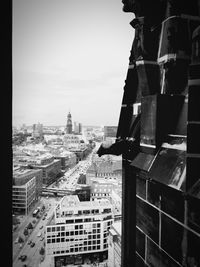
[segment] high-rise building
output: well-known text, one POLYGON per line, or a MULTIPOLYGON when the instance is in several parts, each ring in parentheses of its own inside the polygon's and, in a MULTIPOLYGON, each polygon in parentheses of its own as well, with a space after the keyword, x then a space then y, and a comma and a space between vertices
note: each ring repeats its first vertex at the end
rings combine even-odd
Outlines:
POLYGON ((32 134, 34 138, 40 137, 40 139, 43 135, 43 124, 39 123, 37 124, 33 124, 33 129, 32 134))
POLYGON ((72 134, 72 117, 70 111, 67 116, 67 120, 66 131, 67 134, 72 134))
POLYGON ((13 180, 12 193, 12 206, 13 212, 21 212, 25 214, 26 215, 28 214, 31 208, 34 203, 36 195, 36 178, 34 177, 30 178, 32 179, 24 180, 23 178, 17 177, 16 179, 16 176, 13 180))
POLYGON ((65 196, 60 202, 55 209, 54 223, 50 225, 46 226, 46 257, 54 257, 55 266, 67 265, 68 264, 82 264, 87 263, 102 262, 108 260, 108 232, 113 222, 113 216, 112 207, 109 201, 104 199, 96 201, 86 201, 80 202, 77 195, 72 195, 68 196, 65 196))

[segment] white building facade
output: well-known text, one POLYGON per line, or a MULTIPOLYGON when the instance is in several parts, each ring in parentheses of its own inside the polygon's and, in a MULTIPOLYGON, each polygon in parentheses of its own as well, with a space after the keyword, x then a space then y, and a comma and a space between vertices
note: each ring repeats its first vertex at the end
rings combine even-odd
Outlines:
POLYGON ((105 199, 96 201, 86 201, 80 202, 77 195, 65 196, 58 205, 55 210, 55 224, 53 225, 46 226, 46 256, 54 256, 56 266, 61 266, 65 264, 79 264, 99 262, 105 262, 108 258, 108 232, 113 222, 113 216, 112 207, 108 200, 105 199))

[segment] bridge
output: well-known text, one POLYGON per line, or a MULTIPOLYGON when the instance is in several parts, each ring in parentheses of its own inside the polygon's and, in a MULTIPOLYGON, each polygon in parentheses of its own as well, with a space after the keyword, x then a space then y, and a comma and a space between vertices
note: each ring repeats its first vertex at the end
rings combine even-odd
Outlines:
POLYGON ((42 193, 44 193, 48 195, 61 196, 63 196, 71 194, 75 194, 75 190, 63 189, 54 188, 50 188, 42 187, 42 193))

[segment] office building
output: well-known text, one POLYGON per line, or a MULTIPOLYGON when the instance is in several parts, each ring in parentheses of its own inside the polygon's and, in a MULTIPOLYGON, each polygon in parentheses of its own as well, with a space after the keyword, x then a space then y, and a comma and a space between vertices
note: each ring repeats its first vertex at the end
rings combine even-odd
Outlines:
POLYGON ((26 179, 19 177, 15 177, 13 178, 12 193, 12 207, 13 213, 18 212, 16 213, 21 213, 27 215, 28 215, 29 212, 34 203, 36 196, 36 178, 34 177, 27 179, 26 179))
POLYGON ((36 201, 41 193, 42 187, 42 170, 38 169, 30 169, 26 166, 24 167, 17 164, 14 164, 13 167, 13 178, 14 184, 21 185, 25 184, 34 177, 35 177, 36 189, 35 195, 36 201))
POLYGON ((42 154, 44 155, 34 156, 25 156, 20 158, 16 161, 19 165, 33 169, 41 169, 42 171, 42 183, 47 186, 56 181, 57 177, 61 172, 61 160, 59 159, 54 159, 54 157, 52 155, 48 154, 42 154))
POLYGON ((46 226, 46 257, 54 257, 55 262, 55 266, 71 264, 82 264, 87 263, 102 262, 108 259, 108 232, 113 222, 113 218, 112 207, 108 200, 88 201, 79 202, 78 196, 74 195, 65 196, 60 202, 55 209, 54 223, 50 225, 46 226))

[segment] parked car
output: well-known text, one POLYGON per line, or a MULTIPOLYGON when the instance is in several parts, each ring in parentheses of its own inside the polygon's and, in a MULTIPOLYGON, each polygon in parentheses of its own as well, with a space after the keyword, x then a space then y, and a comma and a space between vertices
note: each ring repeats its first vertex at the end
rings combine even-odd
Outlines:
POLYGON ((40 237, 41 236, 41 232, 38 232, 37 237, 40 237))
POLYGON ((35 246, 35 243, 33 241, 30 246, 33 247, 35 246))
POLYGON ((43 227, 43 225, 41 225, 40 228, 41 230, 43 227))
POLYGON ((20 261, 25 261, 27 259, 27 255, 21 255, 18 259, 22 260, 20 261))
POLYGON ((44 236, 42 237, 41 237, 40 241, 43 241, 44 240, 44 236))
POLYGON ((31 245, 32 241, 30 240, 29 239, 28 245, 31 245))

